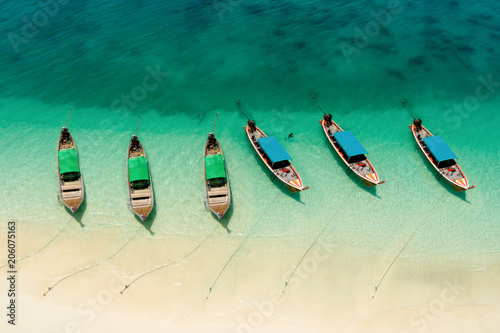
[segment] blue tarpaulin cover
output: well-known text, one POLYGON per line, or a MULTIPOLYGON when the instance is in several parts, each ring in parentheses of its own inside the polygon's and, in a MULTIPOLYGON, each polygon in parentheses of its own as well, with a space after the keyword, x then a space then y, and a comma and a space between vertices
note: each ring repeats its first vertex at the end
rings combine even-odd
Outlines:
POLYGON ((350 131, 341 131, 343 132, 338 132, 333 135, 342 148, 346 154, 350 157, 363 154, 367 154, 366 150, 350 131))
POLYGON ((423 138, 424 143, 426 144, 432 154, 438 162, 458 158, 451 149, 444 141, 440 136, 433 136, 429 137, 423 138))
POLYGON ((275 137, 264 137, 266 138, 261 138, 257 140, 260 145, 263 149, 267 156, 268 156, 272 163, 276 163, 277 162, 291 159, 290 155, 289 155, 276 139, 275 137))

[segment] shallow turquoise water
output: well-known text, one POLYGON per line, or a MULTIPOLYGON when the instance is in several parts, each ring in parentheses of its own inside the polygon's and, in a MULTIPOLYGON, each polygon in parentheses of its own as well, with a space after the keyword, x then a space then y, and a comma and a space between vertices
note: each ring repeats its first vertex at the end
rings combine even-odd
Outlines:
POLYGON ((395 253, 428 214, 428 220, 405 251, 405 255, 445 253, 450 254, 500 252, 499 193, 493 164, 499 160, 498 110, 500 105, 499 19, 491 14, 500 10, 498 1, 458 2, 404 1, 391 15, 390 22, 377 30, 374 15, 388 7, 386 1, 332 1, 282 1, 226 2, 225 12, 218 12, 212 1, 172 1, 167 4, 144 1, 72 2, 60 6, 44 26, 29 31, 24 20, 43 22, 39 6, 27 1, 0 5, 1 52, 0 57, 0 127, 3 141, 1 173, 5 181, 1 188, 0 218, 49 225, 48 233, 68 219, 68 214, 57 201, 56 142, 70 105, 73 109, 69 125, 79 150, 87 197, 81 222, 94 231, 117 225, 132 230, 138 225, 127 205, 125 153, 139 114, 143 115, 139 132, 151 165, 156 197, 156 212, 151 227, 156 237, 203 232, 214 225, 214 219, 203 205, 202 150, 216 112, 220 112, 216 132, 227 159, 233 194, 233 212, 227 220, 231 235, 246 234, 274 198, 273 205, 254 232, 254 237, 290 237, 301 235, 305 249, 340 207, 330 226, 337 243, 368 253, 395 253), (294 165, 311 190, 292 196, 279 183, 272 183, 241 129, 246 121, 234 104, 238 98, 246 111, 268 135, 276 135, 294 159, 294 165), (411 111, 435 134, 442 135, 458 156, 460 165, 476 189, 460 196, 443 181, 439 182, 414 143, 407 126, 412 119, 400 105, 401 98, 408 99, 411 111), (370 191, 351 175, 347 177, 341 161, 335 156, 317 122, 322 115, 310 98, 312 92, 340 126, 353 132, 370 153, 369 158, 386 184, 370 191), (347 57, 345 51, 356 48, 356 41, 366 43, 347 57), (355 39, 361 29, 369 39, 355 39), (294 139, 283 140, 293 131, 294 139))

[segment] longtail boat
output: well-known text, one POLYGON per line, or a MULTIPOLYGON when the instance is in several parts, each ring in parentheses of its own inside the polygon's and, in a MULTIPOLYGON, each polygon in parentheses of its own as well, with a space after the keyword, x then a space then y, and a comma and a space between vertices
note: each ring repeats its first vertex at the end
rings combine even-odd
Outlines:
POLYGON ((58 142, 58 169, 59 197, 61 202, 74 214, 78 210, 84 199, 84 185, 79 163, 79 157, 74 140, 67 127, 63 127, 58 142))
POLYGON ((251 143, 257 153, 269 169, 280 181, 284 183, 291 192, 297 192, 309 189, 309 186, 304 187, 301 179, 298 173, 289 161, 291 157, 280 144, 275 137, 269 137, 259 128, 255 124, 254 120, 249 120, 244 128, 251 143))
POLYGON ((127 178, 128 182, 129 204, 134 213, 144 222, 151 212, 154 206, 154 198, 151 174, 144 149, 137 136, 138 135, 133 135, 128 148, 127 157, 127 178))
POLYGON ((345 131, 336 123, 332 119, 332 114, 325 114, 323 118, 319 120, 326 136, 337 153, 349 168, 364 182, 366 186, 371 187, 385 183, 385 181, 380 181, 377 173, 374 167, 366 157, 367 152, 366 150, 350 131, 345 131))
POLYGON ((225 161, 220 144, 214 135, 215 123, 214 124, 214 128, 211 133, 209 133, 205 146, 204 153, 204 169, 205 191, 205 198, 206 206, 221 220, 229 208, 231 203, 231 194, 229 180, 225 161))
POLYGON ((415 119, 413 123, 409 125, 409 127, 417 143, 428 160, 439 173, 443 177, 453 186, 456 191, 460 192, 474 188, 475 186, 470 186, 467 178, 455 160, 457 156, 440 136, 433 136, 421 123, 421 119, 415 119))

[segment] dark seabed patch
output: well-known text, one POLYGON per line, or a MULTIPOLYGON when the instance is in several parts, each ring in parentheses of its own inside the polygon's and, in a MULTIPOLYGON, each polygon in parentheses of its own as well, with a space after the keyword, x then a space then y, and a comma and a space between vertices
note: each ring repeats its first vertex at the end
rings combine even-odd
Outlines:
POLYGON ((480 26, 484 24, 484 21, 477 17, 473 16, 474 17, 469 17, 467 20, 468 23, 475 26, 480 26))
POLYGON ((425 55, 421 55, 419 56, 413 57, 409 59, 409 65, 412 66, 421 66, 425 64, 426 60, 426 56, 425 55))
POLYGON ((397 47, 394 43, 385 43, 379 42, 381 43, 373 43, 369 45, 369 47, 382 52, 386 54, 395 55, 400 53, 399 49, 397 47))
POLYGON ((402 71, 395 69, 391 68, 387 67, 389 68, 386 68, 386 72, 391 76, 396 78, 400 80, 406 80, 407 78, 402 71))
POLYGON ((445 45, 450 45, 454 44, 454 40, 450 37, 445 35, 441 35, 439 39, 440 39, 441 43, 445 45))
POLYGON ((500 32, 500 25, 493 24, 489 24, 485 27, 487 28, 494 31, 499 32, 500 32))
POLYGON ((432 16, 425 16, 424 19, 424 23, 427 25, 433 25, 437 23, 438 21, 437 19, 432 16))
POLYGON ((394 37, 393 33, 386 27, 382 26, 381 25, 380 34, 385 37, 394 38, 394 37))
POLYGON ((457 45, 456 48, 459 51, 465 53, 474 53, 475 51, 476 50, 472 47, 468 45, 457 45))
POLYGON ((431 38, 439 36, 445 33, 446 31, 442 29, 437 29, 426 29, 420 32, 419 34, 423 37, 427 38, 431 38))
POLYGON ((300 42, 295 42, 293 45, 295 49, 300 50, 301 50, 305 48, 306 48, 307 44, 307 43, 303 41, 298 41, 300 42))
POLYGON ((490 39, 494 41, 500 41, 500 34, 493 34, 493 33, 489 35, 489 39, 490 39))
POLYGON ((274 35, 279 38, 284 39, 282 38, 286 38, 287 34, 284 30, 280 29, 278 29, 274 31, 274 35))
POLYGON ((265 9, 263 9, 261 5, 251 4, 247 4, 244 8, 247 13, 254 16, 261 16, 265 13, 265 9))
POLYGON ((455 0, 451 0, 453 1, 448 1, 447 3, 447 7, 450 9, 455 9, 459 7, 460 5, 459 1, 455 0))

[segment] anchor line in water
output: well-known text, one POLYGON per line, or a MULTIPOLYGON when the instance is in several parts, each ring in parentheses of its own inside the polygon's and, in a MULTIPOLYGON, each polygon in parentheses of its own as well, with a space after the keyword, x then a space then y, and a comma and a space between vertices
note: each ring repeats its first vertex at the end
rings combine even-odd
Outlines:
POLYGON ((375 287, 374 293, 373 293, 372 297, 373 299, 375 295, 378 290, 379 287, 385 278, 387 274, 393 265, 413 238, 428 219, 428 218, 434 209, 444 196, 445 194, 444 192, 443 194, 435 203, 429 211, 428 213, 409 238, 394 258, 384 273, 378 284, 375 287))
POLYGON ((339 206, 337 210, 332 216, 329 220, 324 226, 322 230, 318 235, 314 241, 309 247, 304 254, 298 263, 295 267, 291 274, 286 281, 282 293, 284 293, 286 288, 287 287, 289 282, 292 278, 300 265, 307 255, 317 242, 320 238, 323 233, 327 230, 327 228, 337 215, 341 209, 345 204, 354 191, 355 189, 354 187, 353 189, 345 199, 343 203, 339 206))
POLYGON ((278 193, 271 203, 264 212, 259 219, 252 227, 248 233, 240 244, 227 261, 219 273, 214 282, 209 289, 209 291, 206 297, 207 300, 217 282, 228 265, 232 259, 251 234, 252 232, 262 219, 263 219, 267 212, 272 206, 276 200, 280 193, 278 193))
POLYGON ((55 283, 55 284, 48 288, 47 292, 43 294, 45 296, 59 284, 65 280, 71 277, 100 265, 105 262, 112 259, 113 258, 127 246, 137 235, 142 227, 141 225, 136 231, 132 237, 123 245, 112 255, 108 258, 104 259, 93 265, 77 271, 66 276, 61 279, 55 283))
POLYGON ((124 289, 120 292, 121 294, 133 284, 143 277, 150 274, 167 267, 180 261, 184 260, 192 254, 205 243, 215 230, 216 230, 217 226, 215 226, 212 230, 194 249, 184 256, 175 260, 171 262, 155 268, 142 274, 130 282, 129 284, 125 285, 124 289))

